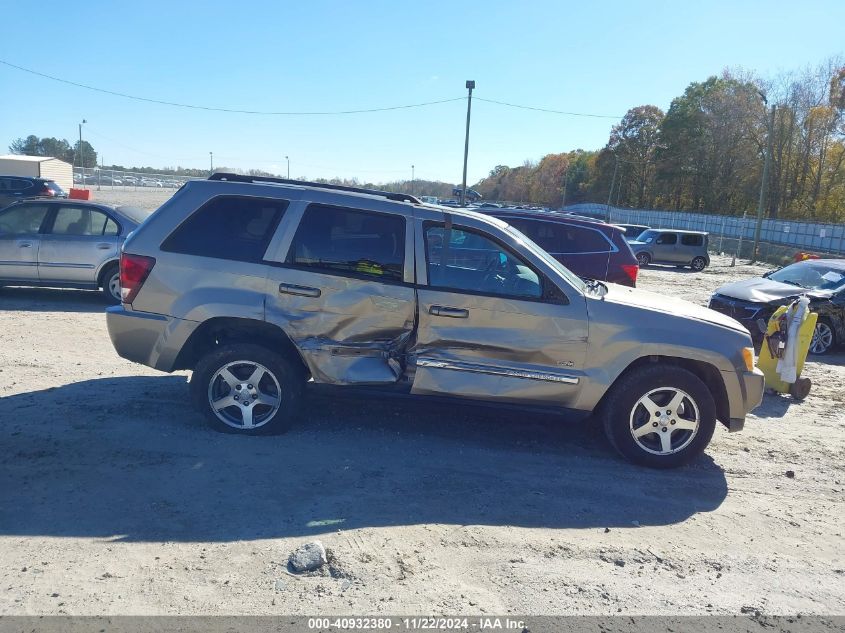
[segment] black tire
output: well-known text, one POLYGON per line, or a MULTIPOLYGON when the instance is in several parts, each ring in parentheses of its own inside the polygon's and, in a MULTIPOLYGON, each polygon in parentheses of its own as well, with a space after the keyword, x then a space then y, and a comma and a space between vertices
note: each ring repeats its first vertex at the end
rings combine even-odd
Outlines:
POLYGON ((648 266, 651 262, 651 256, 647 253, 638 253, 636 256, 639 266, 642 267, 648 266))
MULTIPOLYGON (((671 365, 651 365, 632 370, 614 383, 599 413, 607 438, 616 451, 634 463, 655 468, 674 468, 685 464, 702 454, 712 438, 716 423, 716 409, 713 397, 705 383, 693 373, 680 367, 671 365), (640 399, 657 390, 655 396, 659 398, 671 394, 673 389, 683 391, 688 398, 683 400, 685 413, 689 403, 689 409, 698 410, 698 424, 695 430, 681 430, 676 451, 657 454, 649 451, 640 444, 652 442, 656 437, 658 445, 662 440, 660 430, 666 425, 671 443, 675 432, 681 429, 669 427, 674 417, 681 418, 680 410, 664 422, 654 422, 652 418, 640 426, 634 427, 634 421, 644 413, 644 409, 639 403, 640 399), (657 427, 646 436, 649 440, 635 440, 634 431, 648 427, 657 427)), ((664 402, 661 406, 661 415, 668 411, 664 402)))
POLYGON ((116 304, 121 302, 121 297, 117 296, 112 293, 113 287, 113 279, 116 275, 118 280, 117 290, 118 296, 120 292, 119 287, 119 266, 116 262, 108 265, 101 274, 101 291, 109 303, 116 304))
POLYGON ((816 328, 810 344, 809 354, 822 355, 828 354, 837 344, 835 329, 830 321, 825 317, 820 317, 817 321, 816 328), (829 338, 829 345, 825 340, 819 341, 817 346, 817 337, 823 336, 825 339, 829 338))
POLYGON ((205 417, 213 429, 221 432, 245 435, 269 435, 282 433, 290 428, 295 419, 303 398, 304 375, 301 369, 279 354, 257 345, 243 343, 223 346, 207 354, 198 361, 190 380, 191 397, 195 406, 205 417), (243 401, 249 400, 251 392, 254 399, 249 405, 235 402, 216 412, 211 403, 212 395, 220 389, 224 390, 218 402, 230 395, 237 401, 238 393, 247 394, 243 401), (260 365, 268 373, 258 378, 260 384, 248 384, 248 375, 254 366, 260 365), (228 367, 232 376, 242 381, 232 387, 218 372, 228 367), (275 390, 278 403, 274 406, 261 402, 266 398, 272 399, 275 390), (245 427, 247 413, 255 426, 245 427), (241 419, 241 426, 237 424, 239 415, 241 419))
POLYGON ((699 256, 694 258, 691 262, 690 266, 694 271, 699 272, 703 271, 707 266, 707 261, 705 257, 699 256))
POLYGON ((799 377, 796 382, 791 384, 789 388, 790 395, 795 399, 800 401, 805 399, 809 394, 813 385, 809 378, 799 377))

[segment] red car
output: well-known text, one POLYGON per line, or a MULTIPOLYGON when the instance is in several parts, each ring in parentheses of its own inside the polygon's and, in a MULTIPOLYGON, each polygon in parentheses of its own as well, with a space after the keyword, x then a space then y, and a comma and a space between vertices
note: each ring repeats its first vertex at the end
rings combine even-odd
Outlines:
POLYGON ((577 275, 583 278, 602 280, 635 288, 639 267, 636 258, 626 240, 624 230, 619 227, 602 222, 576 218, 564 213, 508 209, 476 209, 503 220, 524 234, 577 275))

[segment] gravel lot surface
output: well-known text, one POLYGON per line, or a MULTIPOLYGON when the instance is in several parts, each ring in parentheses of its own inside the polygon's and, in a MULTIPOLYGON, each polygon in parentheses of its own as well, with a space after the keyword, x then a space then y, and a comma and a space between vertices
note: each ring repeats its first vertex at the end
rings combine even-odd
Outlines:
MULTIPOLYGON (((845 614, 845 470, 845 354, 840 352, 805 367, 815 386, 804 403, 769 394, 738 435, 719 427, 705 456, 687 468, 663 473, 632 466, 612 453, 599 432, 584 425, 568 425, 553 416, 519 416, 494 410, 358 400, 311 399, 301 420, 286 436, 237 438, 210 431, 189 404, 185 373, 168 376, 118 358, 108 340, 101 297, 95 292, 8 288, 0 291, 0 614, 573 614, 738 614, 742 612, 845 614), (323 574, 293 576, 285 569, 291 551, 315 538, 329 550, 323 574)), ((718 285, 763 271, 748 264, 729 269, 727 258, 718 258, 703 274, 654 267, 641 272, 641 287, 704 303, 718 285)), ((170 192, 94 192, 97 200, 157 206, 170 192)))

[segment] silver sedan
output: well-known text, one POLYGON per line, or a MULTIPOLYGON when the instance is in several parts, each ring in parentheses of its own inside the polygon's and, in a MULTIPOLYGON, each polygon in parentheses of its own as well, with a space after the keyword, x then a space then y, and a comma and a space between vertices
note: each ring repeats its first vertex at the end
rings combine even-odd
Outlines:
POLYGON ((15 286, 38 286, 101 289, 110 302, 120 302, 119 254, 121 246, 127 235, 141 224, 151 212, 131 207, 117 207, 84 201, 35 199, 13 204, 0 211, 0 285, 15 286))

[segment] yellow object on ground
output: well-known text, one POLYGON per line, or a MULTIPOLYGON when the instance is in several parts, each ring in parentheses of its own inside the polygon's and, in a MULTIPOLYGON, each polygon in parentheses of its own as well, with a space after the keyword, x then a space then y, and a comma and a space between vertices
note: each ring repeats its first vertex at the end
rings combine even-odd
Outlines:
MULTIPOLYGON (((758 368, 764 373, 766 387, 781 393, 792 393, 791 387, 795 383, 789 383, 782 380, 777 370, 778 358, 773 357, 765 339, 762 345, 757 363, 758 368)), ((796 361, 797 375, 800 377, 814 332, 818 314, 809 312, 805 321, 799 326, 796 353, 796 361)), ((779 328, 780 317, 785 314, 790 306, 780 306, 768 321, 767 337, 777 332, 779 328)))

